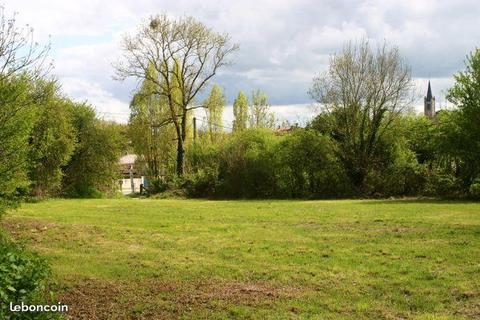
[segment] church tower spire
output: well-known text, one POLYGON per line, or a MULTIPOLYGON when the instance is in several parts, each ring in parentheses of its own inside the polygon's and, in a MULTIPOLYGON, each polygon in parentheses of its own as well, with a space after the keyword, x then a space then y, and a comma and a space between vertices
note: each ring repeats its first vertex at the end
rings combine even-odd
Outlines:
POLYGON ((435 110, 435 98, 432 94, 431 85, 429 80, 427 94, 424 98, 424 115, 429 118, 432 119, 434 118, 436 113, 435 110))

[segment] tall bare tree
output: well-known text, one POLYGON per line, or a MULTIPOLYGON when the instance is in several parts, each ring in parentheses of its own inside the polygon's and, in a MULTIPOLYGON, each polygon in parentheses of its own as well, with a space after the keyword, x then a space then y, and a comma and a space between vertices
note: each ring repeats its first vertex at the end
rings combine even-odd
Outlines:
POLYGON ((204 106, 194 106, 194 99, 201 90, 205 88, 209 81, 218 71, 222 67, 229 63, 227 57, 238 49, 238 45, 230 43, 229 35, 218 33, 190 17, 176 19, 170 18, 164 14, 153 17, 141 24, 136 33, 124 37, 122 46, 123 55, 119 62, 115 65, 117 78, 121 80, 130 77, 149 80, 156 85, 156 94, 166 97, 170 111, 170 117, 156 126, 161 126, 173 123, 175 128, 177 143, 176 174, 181 176, 184 172, 185 140, 187 136, 187 129, 188 115, 191 110, 204 106), (151 64, 156 70, 158 77, 153 78, 147 70, 151 64))
POLYGON ((275 124, 275 118, 274 114, 270 111, 270 107, 267 94, 259 89, 252 91, 252 96, 250 110, 249 120, 251 128, 274 128, 275 124))
POLYGON ((414 86, 411 76, 410 69, 399 53, 398 48, 389 48, 385 43, 377 49, 372 49, 368 42, 365 40, 357 44, 348 43, 339 54, 332 56, 328 71, 313 79, 313 83, 309 92, 312 98, 318 102, 323 113, 321 118, 326 129, 339 142, 340 150, 340 156, 354 184, 360 188, 369 169, 375 166, 375 154, 381 138, 401 112, 410 107, 414 100, 413 90, 414 86))

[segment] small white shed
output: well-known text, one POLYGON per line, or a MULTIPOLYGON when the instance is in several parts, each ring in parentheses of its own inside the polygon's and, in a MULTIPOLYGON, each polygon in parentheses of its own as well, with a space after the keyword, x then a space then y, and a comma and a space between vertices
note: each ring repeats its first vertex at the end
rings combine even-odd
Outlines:
POLYGON ((135 167, 135 162, 138 156, 134 154, 128 154, 121 157, 119 161, 122 169, 122 173, 123 177, 119 181, 119 188, 123 194, 129 194, 136 193, 141 191, 141 185, 145 185, 145 177, 141 175, 135 167))

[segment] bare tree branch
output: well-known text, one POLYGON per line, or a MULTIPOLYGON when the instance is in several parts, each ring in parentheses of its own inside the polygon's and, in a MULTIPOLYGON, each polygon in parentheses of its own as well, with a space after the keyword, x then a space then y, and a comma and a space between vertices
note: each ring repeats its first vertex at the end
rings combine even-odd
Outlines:
POLYGON ((125 36, 122 45, 123 54, 119 61, 114 65, 116 70, 116 79, 123 80, 130 77, 148 80, 157 85, 156 93, 165 97, 168 101, 170 112, 170 120, 176 128, 178 141, 177 154, 177 174, 183 174, 183 167, 184 141, 186 136, 188 112, 199 107, 192 106, 194 99, 207 85, 220 68, 229 64, 227 58, 238 49, 238 45, 230 43, 229 35, 217 33, 203 24, 190 17, 172 19, 163 14, 151 17, 141 25, 135 34, 125 36), (160 78, 152 78, 147 71, 150 66, 154 66, 160 78))
POLYGON ((341 53, 332 57, 328 71, 314 78, 309 94, 320 104, 322 111, 333 116, 325 117, 330 122, 329 127, 334 128, 336 137, 340 140, 343 152, 348 161, 358 161, 348 165, 358 177, 356 183, 361 184, 368 168, 374 163, 373 158, 377 145, 382 137, 399 115, 410 107, 414 100, 413 90, 414 86, 409 68, 401 57, 397 48, 389 48, 385 43, 376 50, 372 50, 367 40, 365 40, 358 44, 348 43, 341 53))

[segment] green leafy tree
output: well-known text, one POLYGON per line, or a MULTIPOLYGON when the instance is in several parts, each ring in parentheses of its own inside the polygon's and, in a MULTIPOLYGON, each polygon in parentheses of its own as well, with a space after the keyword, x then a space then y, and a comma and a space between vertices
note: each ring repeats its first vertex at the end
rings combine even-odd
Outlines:
POLYGON ((227 59, 239 46, 230 44, 228 35, 218 33, 190 17, 173 19, 164 14, 153 17, 140 27, 137 33, 132 36, 127 35, 124 39, 122 48, 124 53, 122 61, 116 65, 117 74, 120 79, 124 79, 128 77, 146 78, 156 84, 156 93, 166 98, 168 103, 170 114, 170 121, 175 127, 177 144, 176 161, 176 172, 178 176, 184 175, 185 149, 189 128, 191 112, 200 106, 194 106, 194 100, 198 93, 207 86, 212 77, 227 63, 227 59), (152 78, 147 70, 152 64, 158 73, 158 77, 152 78), (173 92, 177 90, 181 93, 177 98, 173 92))
POLYGON ((12 76, 8 79, 0 79, 0 100, 2 104, 0 108, 0 174, 0 195, 4 203, 9 199, 15 197, 16 193, 19 188, 28 188, 28 177, 27 173, 28 165, 28 160, 29 140, 35 121, 36 115, 33 106, 33 101, 31 93, 32 84, 28 76, 12 76))
POLYGON ((223 113, 225 106, 226 102, 225 97, 219 85, 215 84, 212 88, 209 95, 204 102, 205 109, 206 113, 208 133, 212 142, 217 142, 222 133, 223 119, 223 113))
MULTIPOLYGON (((147 176, 154 178, 159 178, 163 170, 172 167, 172 160, 174 156, 175 144, 175 127, 171 124, 162 124, 169 119, 169 113, 168 106, 164 97, 155 94, 155 83, 148 80, 144 80, 140 89, 134 96, 130 105, 130 117, 128 129, 128 133, 134 153, 139 157, 137 160, 139 167, 145 167, 147 176)), ((152 66, 147 72, 156 73, 155 69, 152 66)))
POLYGON ((240 91, 238 95, 233 104, 233 112, 234 116, 233 125, 233 132, 242 131, 247 128, 248 118, 248 104, 249 106, 248 98, 243 91, 240 91))
POLYGON ((452 113, 449 126, 450 130, 444 131, 451 155, 460 160, 456 164, 456 173, 462 180, 466 189, 473 183, 475 179, 480 177, 480 70, 480 49, 477 49, 467 57, 465 70, 458 73, 454 76, 455 80, 455 84, 448 92, 447 99, 454 104, 458 109, 452 113))
POLYGON ((221 196, 248 198, 265 198, 278 196, 278 191, 279 187, 276 174, 278 167, 278 157, 276 157, 277 146, 280 138, 274 134, 271 130, 263 129, 253 129, 249 130, 245 130, 236 135, 232 135, 231 139, 223 146, 222 157, 220 161, 219 172, 220 187, 218 189, 221 196))
POLYGON ((67 164, 72 154, 75 147, 75 138, 70 115, 68 108, 69 101, 60 96, 59 89, 55 81, 42 81, 37 81, 37 86, 36 91, 39 92, 34 102, 36 110, 38 115, 30 138, 29 153, 29 176, 32 186, 32 193, 36 196, 47 196, 57 193, 60 186, 63 174, 62 167, 67 164))
POLYGON ((279 184, 282 190, 282 196, 293 197, 324 198, 324 197, 341 196, 347 194, 349 190, 349 186, 344 171, 335 154, 335 146, 330 137, 321 134, 314 130, 296 129, 290 134, 286 135, 279 145, 278 150, 275 154, 280 164, 277 173, 279 177, 279 184))
POLYGON ((0 216, 5 208, 12 204, 19 188, 26 188, 28 184, 27 173, 28 140, 35 121, 35 112, 32 106, 32 87, 33 81, 49 70, 43 65, 50 45, 42 46, 35 42, 32 29, 28 27, 19 27, 15 15, 9 17, 5 15, 5 11, 1 7, 0 12, 0 148, 0 216))
POLYGON ((383 163, 385 157, 381 154, 383 137, 389 130, 395 120, 410 107, 414 97, 412 93, 413 85, 410 70, 396 48, 390 49, 385 45, 375 50, 365 41, 357 45, 347 44, 342 51, 331 59, 328 71, 315 78, 310 91, 312 98, 318 102, 323 111, 318 123, 322 123, 322 131, 328 132, 338 143, 338 155, 342 161, 350 179, 360 192, 365 192, 364 181, 371 170, 375 170, 383 163))
POLYGON ((113 192, 116 188, 116 180, 119 176, 120 170, 118 161, 125 144, 117 126, 113 124, 97 119, 94 110, 90 105, 74 103, 71 109, 73 122, 77 142, 77 146, 69 162, 64 169, 63 187, 65 193, 72 196, 79 197, 96 197, 100 196, 102 192, 113 192))
POLYGON ((424 164, 430 167, 434 166, 434 162, 438 159, 439 151, 438 141, 439 137, 438 130, 438 126, 430 119, 422 115, 421 116, 411 115, 407 115, 404 117, 400 118, 400 125, 402 126, 400 134, 405 137, 408 148, 416 154, 417 159, 420 164, 424 164))

